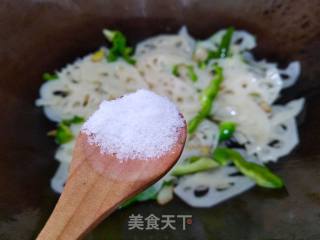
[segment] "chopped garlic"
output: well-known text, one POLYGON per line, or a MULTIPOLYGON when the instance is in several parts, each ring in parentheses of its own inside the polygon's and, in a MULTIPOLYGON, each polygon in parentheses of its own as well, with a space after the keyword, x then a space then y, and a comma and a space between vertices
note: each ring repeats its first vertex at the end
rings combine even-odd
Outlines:
POLYGON ((98 51, 94 52, 91 56, 91 60, 94 62, 99 62, 104 58, 105 54, 103 49, 99 49, 98 51))
POLYGON ((157 202, 161 205, 163 205, 169 202, 173 199, 173 186, 171 185, 165 185, 159 192, 157 196, 157 202))

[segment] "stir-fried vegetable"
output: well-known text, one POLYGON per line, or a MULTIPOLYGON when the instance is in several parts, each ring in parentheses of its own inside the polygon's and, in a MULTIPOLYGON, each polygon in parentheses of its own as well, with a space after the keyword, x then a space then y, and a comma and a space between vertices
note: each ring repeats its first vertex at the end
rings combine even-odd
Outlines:
POLYGON ((233 122, 221 122, 219 126, 219 141, 223 141, 227 140, 231 138, 236 129, 236 124, 233 122))
POLYGON ((63 122, 61 123, 67 124, 65 125, 70 126, 72 124, 78 124, 83 123, 85 119, 82 117, 78 116, 74 116, 73 118, 61 121, 63 122))
POLYGON ((206 58, 198 63, 200 67, 203 67, 208 64, 210 60, 214 59, 225 58, 229 56, 230 56, 230 48, 232 37, 234 32, 234 28, 233 27, 229 27, 226 31, 222 38, 217 50, 213 51, 209 51, 209 49, 206 54, 206 58))
POLYGON ((57 74, 53 73, 55 74, 45 73, 44 73, 42 77, 44 81, 48 81, 57 80, 58 78, 57 74))
POLYGON ((153 186, 151 186, 144 191, 140 193, 132 198, 128 200, 119 207, 120 208, 124 208, 129 206, 137 202, 145 201, 150 200, 155 200, 157 198, 158 190, 153 186))
POLYGON ((242 174, 247 176, 256 182, 258 186, 269 188, 280 188, 284 186, 283 182, 281 178, 271 172, 267 167, 251 162, 246 161, 237 151, 231 149, 225 148, 217 148, 214 152, 213 157, 215 161, 222 165, 226 165, 230 161, 232 161, 242 174))
POLYGON ((180 72, 182 68, 185 68, 186 70, 187 77, 194 82, 196 82, 198 80, 198 76, 196 74, 194 70, 194 66, 190 65, 182 64, 177 64, 173 66, 172 73, 174 75, 177 77, 178 77, 182 74, 180 72))
POLYGON ((194 67, 192 65, 188 65, 190 66, 187 66, 187 76, 194 82, 196 82, 198 80, 198 76, 196 74, 194 70, 194 67))
POLYGON ((135 64, 136 61, 132 58, 133 49, 131 47, 127 47, 127 41, 125 36, 119 31, 112 31, 104 28, 103 33, 107 39, 111 42, 112 46, 109 50, 107 57, 108 62, 113 62, 117 60, 120 56, 121 57, 130 64, 135 64))
POLYGON ((175 64, 172 69, 172 74, 177 77, 179 77, 180 76, 179 69, 180 64, 175 64))
POLYGON ((225 58, 229 56, 230 54, 229 50, 230 48, 232 37, 234 32, 234 28, 233 27, 229 27, 226 31, 220 43, 218 50, 216 52, 216 58, 225 58))
POLYGON ((176 176, 180 176, 194 173, 207 170, 218 167, 220 165, 219 164, 211 159, 211 158, 202 157, 200 158, 196 159, 198 160, 191 161, 185 164, 176 166, 173 171, 172 174, 172 175, 176 176))
POLYGON ((55 135, 55 140, 57 144, 62 144, 66 143, 70 141, 74 138, 73 134, 70 128, 70 127, 63 123, 61 123, 58 125, 58 129, 57 127, 55 135))
POLYGON ((223 69, 219 66, 214 64, 215 76, 211 81, 208 87, 204 89, 201 95, 200 101, 201 103, 201 109, 197 115, 189 122, 188 126, 188 130, 189 134, 190 134, 194 133, 200 123, 210 114, 214 99, 215 99, 218 93, 221 84, 223 80, 223 69))
MULTIPOLYGON (((223 72, 222 68, 216 65, 215 64, 214 69, 217 75, 211 82, 211 83, 203 92, 201 98, 201 109, 199 113, 189 122, 188 126, 188 130, 190 134, 194 132, 197 128, 200 123, 209 115, 214 100, 218 93, 221 84, 223 80, 222 72, 223 72)), ((216 51, 209 51, 206 59, 204 62, 200 61, 199 63, 199 67, 205 66, 211 59, 224 58, 230 55, 229 51, 234 29, 233 27, 229 27, 226 32, 223 36, 219 46, 216 51)), ((234 134, 231 127, 228 134, 225 130, 224 134, 220 135, 222 139, 219 140, 225 140, 229 138, 228 136, 234 134)))
POLYGON ((230 161, 231 160, 229 154, 229 152, 227 148, 226 148, 219 147, 215 149, 213 153, 213 157, 214 161, 215 161, 220 164, 219 165, 223 166, 227 165, 230 161))
POLYGON ((77 116, 76 116, 71 119, 63 120, 63 121, 59 123, 57 128, 52 135, 56 136, 55 137, 55 141, 59 144, 63 144, 71 141, 74 137, 74 136, 70 128, 71 125, 74 124, 80 124, 84 122, 84 118, 77 116))

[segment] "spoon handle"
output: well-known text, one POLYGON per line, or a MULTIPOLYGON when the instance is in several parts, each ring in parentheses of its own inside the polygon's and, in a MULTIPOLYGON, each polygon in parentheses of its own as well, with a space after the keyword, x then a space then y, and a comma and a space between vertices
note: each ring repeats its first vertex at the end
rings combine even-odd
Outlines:
POLYGON ((108 181, 101 175, 92 169, 88 161, 82 161, 71 173, 69 177, 63 193, 60 198, 52 214, 44 227, 38 236, 36 240, 71 240, 80 239, 91 229, 101 221, 114 210, 115 210, 127 191, 125 186, 120 184, 117 182, 108 181))

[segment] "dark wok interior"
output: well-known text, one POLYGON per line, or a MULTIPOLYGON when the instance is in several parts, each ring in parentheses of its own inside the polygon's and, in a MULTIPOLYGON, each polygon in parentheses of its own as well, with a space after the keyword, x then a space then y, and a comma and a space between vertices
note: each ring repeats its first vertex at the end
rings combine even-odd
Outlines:
POLYGON ((316 0, 285 0, 281 1, 245 0, 202 1, 188 0, 135 1, 131 0, 120 1, 73 1, 37 0, 31 1, 5 0, 0 3, 0 124, 1 128, 0 151, 0 240, 34 239, 52 210, 58 197, 49 187, 49 182, 58 164, 53 158, 55 143, 46 136, 46 132, 54 127, 34 105, 43 72, 61 68, 68 63, 106 43, 100 31, 104 27, 119 29, 125 33, 132 44, 146 37, 161 33, 177 31, 182 24, 187 25, 191 33, 199 38, 206 37, 218 29, 232 25, 238 28, 247 30, 257 35, 258 47, 255 51, 257 56, 279 61, 284 65, 291 60, 299 60, 302 64, 302 74, 298 84, 284 93, 281 101, 304 96, 307 101, 305 111, 299 118, 301 143, 294 152, 272 167, 286 182, 286 189, 273 191, 256 188, 232 200, 210 209, 192 209, 177 199, 164 208, 151 203, 141 204, 116 212, 101 224, 86 239, 188 239, 243 240, 320 240, 320 149, 318 145, 320 141, 320 77, 320 2, 316 0), (145 215, 154 214, 158 216, 162 214, 193 214, 193 224, 185 231, 180 230, 152 231, 128 231, 128 215, 139 214, 145 215))

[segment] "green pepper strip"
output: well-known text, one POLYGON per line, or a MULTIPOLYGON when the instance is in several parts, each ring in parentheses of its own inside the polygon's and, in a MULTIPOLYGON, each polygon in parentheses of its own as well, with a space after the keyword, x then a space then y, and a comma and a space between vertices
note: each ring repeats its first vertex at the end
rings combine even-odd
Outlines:
POLYGON ((118 31, 113 31, 105 29, 104 28, 103 33, 107 39, 111 42, 112 46, 109 50, 108 54, 107 55, 107 59, 109 62, 113 62, 117 60, 120 56, 121 57, 130 64, 135 64, 136 61, 131 57, 133 52, 133 50, 131 47, 127 47, 127 42, 126 38, 122 32, 118 31))
POLYGON ((180 75, 179 70, 179 64, 175 64, 172 69, 172 74, 177 77, 181 76, 180 75))
POLYGON ((236 129, 236 124, 233 122, 221 122, 219 126, 219 141, 223 141, 227 140, 231 138, 236 129))
POLYGON ((187 76, 194 82, 196 82, 198 80, 198 76, 196 74, 194 70, 194 67, 192 65, 188 65, 187 68, 187 76))
POLYGON ((222 38, 218 48, 216 51, 209 51, 208 54, 207 58, 204 61, 199 63, 199 64, 203 66, 208 64, 210 60, 214 59, 225 58, 229 56, 230 56, 230 49, 232 37, 234 32, 234 28, 233 27, 229 27, 226 31, 222 38))
POLYGON ((172 74, 177 77, 181 76, 180 75, 179 70, 179 68, 185 66, 187 70, 187 74, 188 78, 189 78, 194 82, 196 82, 198 80, 198 76, 196 74, 194 70, 194 66, 190 65, 182 64, 177 64, 173 66, 172 70, 172 74))
POLYGON ((57 144, 63 144, 68 142, 72 140, 74 136, 71 130, 68 126, 63 123, 60 123, 57 128, 55 136, 55 140, 57 144))
POLYGON ((157 196, 158 192, 156 188, 152 186, 142 192, 133 197, 122 204, 121 204, 119 208, 125 208, 132 205, 133 204, 137 202, 145 201, 150 200, 155 200, 157 196))
POLYGON ((234 32, 234 28, 233 27, 229 27, 226 31, 223 37, 222 38, 221 42, 217 51, 217 58, 224 58, 228 57, 230 53, 229 52, 230 47, 232 38, 234 32))
POLYGON ((84 118, 78 116, 74 116, 74 117, 70 119, 64 120, 61 122, 59 124, 57 128, 55 136, 55 140, 57 143, 58 144, 63 144, 71 141, 74 137, 70 127, 73 124, 79 124, 84 122, 84 118))
POLYGON ((216 65, 214 65, 214 69, 216 73, 215 77, 213 78, 208 87, 204 89, 201 95, 200 101, 201 103, 201 109, 199 113, 192 119, 191 120, 188 125, 188 130, 189 134, 191 134, 195 132, 198 126, 210 113, 213 103, 213 102, 217 95, 221 84, 223 80, 223 70, 220 66, 216 65))
POLYGON ((218 167, 219 165, 218 163, 209 158, 202 157, 195 161, 185 164, 177 166, 176 166, 172 172, 172 175, 175 176, 180 176, 194 173, 208 170, 214 168, 218 167))
POLYGON ((251 162, 246 161, 239 153, 231 149, 225 148, 216 148, 213 155, 214 160, 218 162, 221 165, 225 165, 231 160, 235 165, 241 173, 247 176, 256 182, 259 186, 267 188, 279 188, 283 187, 284 183, 280 177, 272 173, 267 167, 251 162))
POLYGON ((58 78, 57 74, 53 73, 55 74, 45 73, 42 75, 42 77, 44 81, 48 81, 57 80, 58 78))

